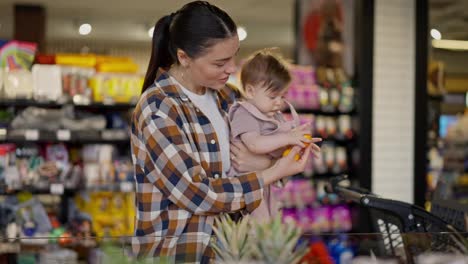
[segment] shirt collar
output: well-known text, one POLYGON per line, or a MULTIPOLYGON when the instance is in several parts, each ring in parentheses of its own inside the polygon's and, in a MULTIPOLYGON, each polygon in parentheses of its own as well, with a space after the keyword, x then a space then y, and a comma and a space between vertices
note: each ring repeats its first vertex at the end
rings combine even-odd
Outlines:
MULTIPOLYGON (((171 77, 167 71, 161 68, 159 68, 157 72, 156 78, 154 83, 156 87, 160 88, 166 96, 179 98, 183 101, 189 101, 188 96, 183 92, 182 88, 171 79, 171 77)), ((226 85, 222 89, 216 92, 216 97, 219 108, 227 112, 228 108, 239 96, 239 91, 235 86, 231 85, 226 85)))

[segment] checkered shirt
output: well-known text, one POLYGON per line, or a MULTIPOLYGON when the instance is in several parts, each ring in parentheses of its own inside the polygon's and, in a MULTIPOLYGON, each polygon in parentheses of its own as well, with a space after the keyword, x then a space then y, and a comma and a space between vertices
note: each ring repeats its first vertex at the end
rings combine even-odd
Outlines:
MULTIPOLYGON (((168 73, 159 69, 154 85, 143 93, 133 113, 131 139, 132 158, 134 165, 136 188, 136 211, 135 236, 132 240, 133 251, 139 256, 152 257, 163 256, 169 259, 171 263, 208 263, 215 257, 209 245, 212 235, 212 228, 216 215, 243 210, 250 212, 260 205, 263 194, 263 182, 255 173, 251 173, 230 178, 222 178, 223 172, 221 155, 216 132, 206 116, 202 114, 176 84, 172 82, 168 73)), ((217 93, 218 110, 226 117, 228 108, 235 99, 235 93, 227 86, 217 93)))

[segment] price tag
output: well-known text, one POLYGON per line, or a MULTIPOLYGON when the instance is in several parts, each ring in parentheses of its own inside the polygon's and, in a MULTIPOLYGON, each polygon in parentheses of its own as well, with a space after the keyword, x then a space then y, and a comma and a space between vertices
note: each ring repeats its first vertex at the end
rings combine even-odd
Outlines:
POLYGON ((53 194, 58 195, 62 195, 64 192, 64 185, 62 184, 51 184, 50 187, 50 193, 53 194))
POLYGON ((70 130, 58 130, 56 135, 58 140, 63 141, 69 141, 71 138, 71 134, 70 130))
POLYGON ((39 131, 35 129, 29 129, 25 131, 25 139, 29 141, 37 141, 39 138, 39 131))
POLYGON ((133 190, 133 184, 130 182, 121 182, 120 184, 120 188, 122 192, 132 192, 133 190))

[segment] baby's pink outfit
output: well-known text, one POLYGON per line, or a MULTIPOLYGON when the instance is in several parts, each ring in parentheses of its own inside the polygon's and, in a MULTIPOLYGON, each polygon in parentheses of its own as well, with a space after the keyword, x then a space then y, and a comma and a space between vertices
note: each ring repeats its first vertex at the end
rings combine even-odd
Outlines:
MULTIPOLYGON (((274 117, 269 117, 262 113, 251 103, 243 101, 239 101, 232 105, 229 111, 229 120, 231 132, 231 139, 234 141, 241 141, 240 137, 243 133, 255 131, 258 131, 260 135, 273 135, 277 133, 282 133, 287 132, 299 125, 299 119, 297 113, 291 104, 287 102, 292 116, 292 121, 286 121, 282 113, 278 112, 274 117)), ((278 201, 271 195, 271 186, 264 187, 264 197, 258 208, 251 213, 252 217, 257 221, 266 221, 275 217, 279 209, 278 201)), ((280 158, 284 149, 279 149, 270 154, 273 158, 280 158)), ((229 177, 242 174, 238 172, 231 166, 231 168, 226 175, 229 177)), ((281 182, 277 184, 281 186, 281 182)))

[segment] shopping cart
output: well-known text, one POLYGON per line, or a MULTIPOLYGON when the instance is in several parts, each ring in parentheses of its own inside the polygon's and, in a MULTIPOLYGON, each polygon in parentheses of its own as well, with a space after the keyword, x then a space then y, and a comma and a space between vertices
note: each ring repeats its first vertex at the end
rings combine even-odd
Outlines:
POLYGON ((467 240, 453 226, 436 216, 417 206, 403 202, 380 197, 364 189, 358 187, 346 186, 347 176, 343 175, 330 179, 329 183, 326 187, 326 191, 330 193, 336 193, 342 198, 358 204, 363 207, 368 209, 373 231, 377 233, 381 236, 376 247, 372 249, 372 253, 379 256, 387 256, 398 257, 405 263, 414 263, 416 256, 426 252, 467 252, 463 244, 467 240))

